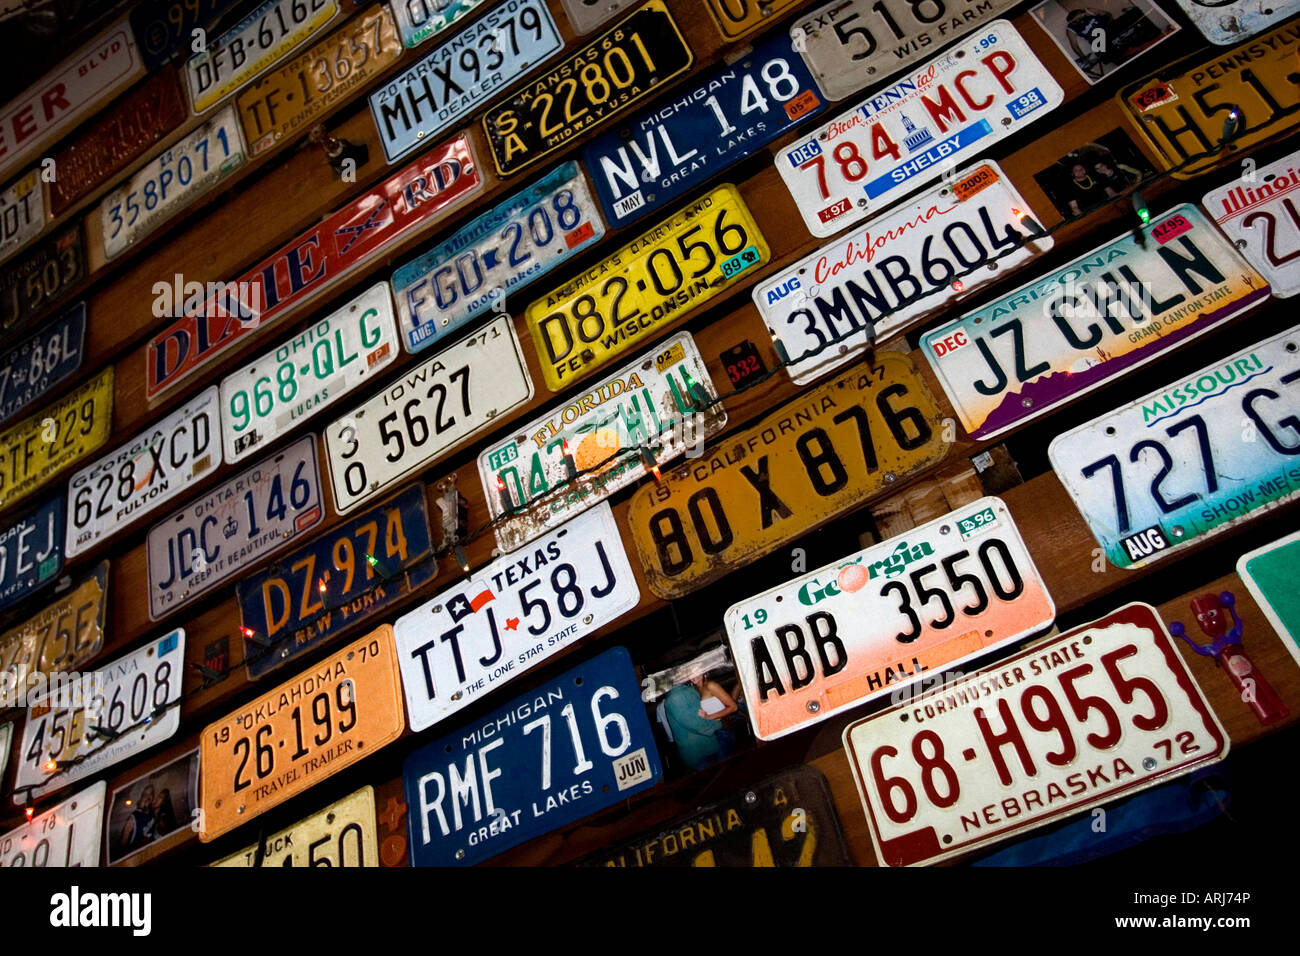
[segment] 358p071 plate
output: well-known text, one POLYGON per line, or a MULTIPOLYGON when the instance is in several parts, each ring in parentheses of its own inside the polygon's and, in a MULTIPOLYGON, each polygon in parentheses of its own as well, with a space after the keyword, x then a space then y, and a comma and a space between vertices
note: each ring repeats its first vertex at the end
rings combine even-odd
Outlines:
POLYGON ((1217 0, 1177 0, 1178 4, 1206 38, 1216 45, 1229 45, 1250 37, 1269 27, 1290 17, 1300 9, 1300 0, 1217 0))
POLYGON ((0 837, 0 867, 95 867, 100 865, 101 841, 104 830, 103 819, 107 783, 101 780, 0 837))
POLYGON ((4 262, 43 230, 47 220, 45 196, 37 170, 33 168, 31 172, 15 181, 0 194, 0 262, 4 262))
POLYGON ((370 785, 355 792, 286 829, 265 837, 262 844, 255 844, 212 864, 216 867, 311 867, 320 866, 343 867, 379 867, 378 842, 374 790, 370 785))
POLYGON ((1300 591, 1295 586, 1295 570, 1300 564, 1300 530, 1270 544, 1242 555, 1235 566, 1239 575, 1293 658, 1300 664, 1300 591))
POLYGON ((58 576, 63 567, 64 520, 65 496, 60 492, 33 511, 19 516, 0 531, 0 610, 21 600, 58 576))
POLYGON ((1275 297, 1290 297, 1300 292, 1300 151, 1296 151, 1264 167, 1255 169, 1253 178, 1247 181, 1239 177, 1204 195, 1203 204, 1209 214, 1268 282, 1275 297))
POLYGON ((86 325, 86 303, 81 302, 64 313, 58 320, 0 356, 0 423, 7 421, 36 402, 55 386, 78 371, 84 358, 83 348, 86 325))
POLYGON ((404 47, 409 49, 416 47, 460 20, 479 6, 483 0, 395 0, 391 6, 404 47))

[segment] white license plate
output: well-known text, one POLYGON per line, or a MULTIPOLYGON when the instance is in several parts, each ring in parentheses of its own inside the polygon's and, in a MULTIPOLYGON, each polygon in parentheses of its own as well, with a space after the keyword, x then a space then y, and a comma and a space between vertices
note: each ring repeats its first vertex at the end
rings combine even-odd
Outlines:
POLYGON ((405 49, 414 48, 458 21, 477 8, 483 0, 391 0, 390 5, 405 49))
POLYGON ((13 183, 9 188, 0 193, 0 262, 4 262, 40 233, 46 224, 46 208, 43 189, 35 169, 13 183))
POLYGON ((1177 0, 1178 5, 1208 40, 1217 45, 1232 45, 1245 40, 1290 17, 1300 9, 1300 0, 1208 0, 1177 0))
POLYGON ((37 867, 96 867, 100 865, 101 842, 107 783, 101 780, 0 837, 0 868, 37 867))
POLYGON ((475 333, 455 343, 386 386, 382 392, 331 424, 324 433, 336 511, 341 515, 382 494, 409 475, 428 467, 434 460, 532 398, 533 388, 511 318, 503 315, 475 333))
POLYGON ((1268 281, 1274 297, 1290 297, 1300 293, 1300 151, 1296 151, 1264 167, 1252 167, 1225 185, 1207 193, 1203 200, 1204 208, 1248 260, 1268 281))
POLYGON ((378 838, 374 788, 366 785, 357 791, 285 829, 265 837, 261 844, 255 844, 211 864, 215 867, 334 867, 379 867, 378 838))
POLYGON ((916 191, 959 162, 974 158, 994 144, 1046 115, 1062 102, 1064 93, 1013 26, 1000 19, 959 42, 935 60, 912 71, 892 86, 879 90, 854 108, 778 152, 776 165, 812 235, 829 236, 916 191))
POLYGON ((546 535, 527 551, 501 557, 477 572, 471 580, 459 583, 398 620, 394 629, 410 729, 416 733, 437 723, 637 606, 640 593, 610 507, 604 503, 546 535))

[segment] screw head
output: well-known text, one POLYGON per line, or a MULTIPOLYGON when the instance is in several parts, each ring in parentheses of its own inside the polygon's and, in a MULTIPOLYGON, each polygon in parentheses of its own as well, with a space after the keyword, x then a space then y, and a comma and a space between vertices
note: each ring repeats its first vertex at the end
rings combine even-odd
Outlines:
POLYGON ((465 853, 464 849, 458 849, 455 854, 455 858, 458 860, 463 860, 465 857, 465 853))
POLYGON ((748 791, 745 795, 744 799, 746 804, 751 806, 757 803, 757 795, 752 791, 748 791))
POLYGON ((1144 769, 1148 771, 1154 770, 1158 762, 1152 757, 1149 756, 1144 758, 1142 762, 1144 769))
POLYGON ((820 710, 820 706, 819 702, 815 701, 809 701, 807 704, 807 709, 809 713, 818 713, 820 710))

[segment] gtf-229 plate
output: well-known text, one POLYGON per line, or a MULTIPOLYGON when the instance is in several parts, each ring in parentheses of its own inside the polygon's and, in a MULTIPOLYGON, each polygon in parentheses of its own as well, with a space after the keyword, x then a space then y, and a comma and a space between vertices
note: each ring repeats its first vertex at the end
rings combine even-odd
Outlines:
POLYGON ((1208 213, 1267 281, 1274 296, 1289 297, 1300 293, 1300 189, 1300 151, 1296 151, 1262 168, 1253 168, 1249 179, 1242 175, 1204 195, 1203 204, 1208 213))

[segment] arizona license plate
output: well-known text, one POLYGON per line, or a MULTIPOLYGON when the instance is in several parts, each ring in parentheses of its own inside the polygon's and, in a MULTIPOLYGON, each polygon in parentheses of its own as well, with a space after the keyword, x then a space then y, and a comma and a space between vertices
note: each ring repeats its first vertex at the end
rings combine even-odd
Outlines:
POLYGON ((1293 657, 1300 665, 1300 593, 1295 586, 1295 570, 1300 559, 1300 532, 1294 532, 1266 546, 1242 555, 1236 566, 1237 572, 1284 644, 1293 657))
POLYGON ((46 238, 5 265, 0 272, 0 330, 9 335, 17 334, 53 309, 88 274, 81 220, 76 220, 65 229, 46 238))
POLYGON ((1300 211, 1296 208, 1300 199, 1300 150, 1254 171, 1251 179, 1240 177, 1206 194, 1203 200, 1205 209, 1251 264, 1268 282, 1274 297, 1289 297, 1300 293, 1300 211))
POLYGON ((617 646, 560 675, 475 722, 410 754, 403 768, 412 866, 469 866, 622 801, 655 785, 663 773, 628 651, 617 646))
POLYGON ((0 193, 0 262, 5 261, 38 235, 44 228, 47 222, 45 196, 37 170, 33 169, 0 193))
POLYGON ((132 6, 130 13, 130 21, 142 58, 148 68, 155 69, 171 59, 173 54, 192 43, 195 28, 208 28, 239 0, 145 0, 132 6))
POLYGON ((22 600, 58 576, 63 568, 64 518, 64 496, 59 493, 31 512, 20 516, 0 531, 0 610, 22 600))
POLYGON ((55 322, 0 356, 0 423, 7 421, 37 402, 55 386, 77 372, 81 368, 86 325, 86 304, 81 302, 67 311, 55 322))
POLYGON ((1077 628, 972 675, 849 725, 842 735, 880 863, 890 866, 929 864, 1006 839, 1183 775, 1226 756, 1230 740, 1173 645, 1154 607, 1132 603, 1091 624, 1077 628))
POLYGON ((371 786, 366 786, 286 829, 265 837, 262 843, 253 845, 211 864, 216 867, 379 867, 375 793, 371 786))
POLYGON ((713 452, 663 474, 663 482, 642 486, 631 499, 627 517, 650 589, 664 600, 682 597, 819 526, 841 512, 888 491, 894 485, 942 462, 950 445, 942 439, 942 412, 909 358, 898 352, 879 352, 874 365, 862 364, 795 399, 747 430, 728 437, 713 452))
POLYGON ((1268 299, 1269 287, 1193 204, 1186 204, 1157 217, 1136 236, 1132 230, 995 301, 923 336, 920 345, 970 437, 989 440, 1041 415, 1268 299))
POLYGON ((1220 0, 1216 3, 1209 0, 1177 0, 1178 4, 1206 38, 1216 45, 1229 45, 1252 36, 1273 25, 1290 17, 1300 9, 1300 0, 1220 0))
POLYGON ((96 867, 100 865, 101 838, 104 831, 103 820, 107 783, 101 780, 0 837, 0 867, 96 867))
POLYGON ((737 40, 770 25, 802 1, 800 0, 704 0, 704 5, 708 10, 724 39, 728 41, 737 40))
POLYGON ((859 105, 778 152, 775 163, 812 235, 829 236, 926 186, 953 165, 984 153, 990 146, 1042 118, 1063 102, 1063 91, 1010 22, 998 19, 893 85, 875 93, 859 105))
POLYGON ((404 46, 409 49, 416 47, 460 20, 479 6, 482 0, 396 0, 390 4, 404 46))
POLYGON ((602 25, 618 13, 626 5, 626 0, 560 0, 568 21, 577 35, 584 35, 602 25))

